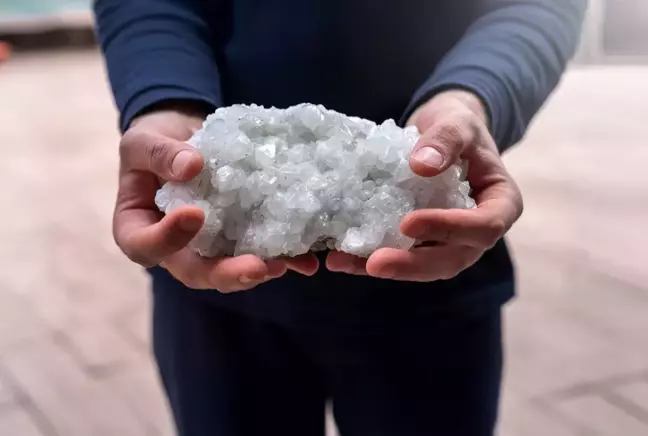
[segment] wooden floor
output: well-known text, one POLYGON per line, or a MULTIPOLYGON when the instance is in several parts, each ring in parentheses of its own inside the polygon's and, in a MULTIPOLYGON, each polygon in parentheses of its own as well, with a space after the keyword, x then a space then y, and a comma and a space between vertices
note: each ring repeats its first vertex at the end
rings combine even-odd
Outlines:
MULTIPOLYGON (((94 52, 22 56, 0 66, 0 205, 0 436, 172 436, 172 425, 149 353, 149 310, 145 276, 121 256, 110 235, 110 217, 115 189, 117 162, 116 120, 99 56, 94 52)), ((648 152, 648 68, 612 67, 573 70, 534 126, 525 142, 505 158, 525 193, 526 214, 509 236, 519 267, 520 297, 507 308, 506 331, 507 363, 500 436, 640 436, 648 434, 648 152)))

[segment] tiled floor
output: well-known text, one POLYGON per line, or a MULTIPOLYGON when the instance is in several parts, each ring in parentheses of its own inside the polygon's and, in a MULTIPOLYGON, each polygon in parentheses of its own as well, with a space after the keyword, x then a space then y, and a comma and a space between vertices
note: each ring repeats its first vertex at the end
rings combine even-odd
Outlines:
MULTIPOLYGON (((148 341, 148 301, 145 276, 121 256, 111 239, 110 218, 116 179, 116 122, 98 54, 90 52, 19 57, 0 67, 0 140, 3 153, 0 163, 0 371, 0 436, 172 435, 171 420, 150 359, 148 341)), ((644 268, 648 255, 648 181, 645 115, 648 111, 648 68, 613 67, 573 70, 533 128, 525 142, 506 157, 526 196, 526 214, 509 236, 519 267, 520 297, 507 309, 506 336, 508 357, 500 436, 639 436, 648 434, 648 269, 644 268)))

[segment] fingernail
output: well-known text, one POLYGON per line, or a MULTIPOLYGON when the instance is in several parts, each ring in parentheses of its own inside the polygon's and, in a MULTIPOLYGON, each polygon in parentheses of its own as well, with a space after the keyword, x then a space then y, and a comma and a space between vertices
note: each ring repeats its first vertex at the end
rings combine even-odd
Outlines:
POLYGON ((239 282, 246 285, 248 284, 255 283, 259 282, 258 283, 262 282, 266 280, 266 277, 264 277, 260 279, 254 279, 247 276, 242 276, 239 278, 239 282))
POLYGON ((202 220, 194 217, 188 217, 180 220, 179 226, 183 231, 188 232, 195 232, 201 229, 203 223, 202 220))
POLYGON ((190 162, 193 157, 194 153, 187 150, 183 150, 177 153, 172 162, 171 170, 172 174, 176 176, 180 176, 184 171, 187 166, 190 162))
POLYGON ((396 272, 395 268, 388 266, 380 270, 379 275, 380 278, 391 279, 396 276, 396 272))
POLYGON ((347 263, 338 267, 337 271, 351 274, 355 272, 357 268, 353 262, 349 263, 347 263))
POLYGON ((408 230, 406 236, 418 240, 425 238, 425 237, 427 233, 426 229, 422 227, 416 227, 408 230))
POLYGON ((423 165, 436 169, 440 169, 442 165, 444 160, 443 155, 439 151, 432 147, 423 147, 416 152, 413 156, 413 159, 423 165))

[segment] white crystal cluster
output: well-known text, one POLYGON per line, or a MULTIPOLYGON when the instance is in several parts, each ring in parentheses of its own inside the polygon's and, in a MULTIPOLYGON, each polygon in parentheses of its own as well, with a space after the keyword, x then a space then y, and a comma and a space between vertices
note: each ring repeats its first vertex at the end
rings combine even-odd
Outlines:
POLYGON ((406 214, 419 208, 469 208, 474 206, 461 166, 455 166, 437 177, 425 178, 413 174, 408 163, 409 155, 419 136, 416 127, 401 129, 391 119, 379 125, 370 121, 345 115, 311 104, 301 104, 284 110, 254 106, 238 105, 217 109, 188 142, 199 150, 205 158, 205 169, 192 181, 185 183, 166 183, 158 192, 155 200, 159 209, 167 213, 185 204, 201 207, 206 215, 205 225, 190 245, 203 256, 255 254, 267 259, 283 255, 292 256, 328 248, 366 257, 380 247, 409 249, 416 241, 400 233, 399 224, 406 214))

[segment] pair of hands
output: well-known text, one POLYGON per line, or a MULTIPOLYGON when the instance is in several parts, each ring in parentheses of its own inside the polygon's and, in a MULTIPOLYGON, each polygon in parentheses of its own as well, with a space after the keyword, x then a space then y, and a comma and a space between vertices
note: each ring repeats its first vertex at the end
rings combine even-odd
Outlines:
MULTIPOLYGON (((410 163, 413 172, 426 177, 434 176, 446 170, 461 157, 469 162, 468 178, 478 207, 468 210, 448 210, 428 209, 411 212, 401 223, 402 233, 425 243, 408 251, 388 248, 379 249, 367 259, 333 251, 327 256, 326 267, 332 271, 397 280, 426 282, 451 278, 472 265, 507 232, 522 213, 522 199, 518 188, 502 163, 499 152, 489 132, 486 111, 477 97, 465 91, 451 90, 436 95, 416 110, 407 124, 416 125, 423 134, 411 154, 410 163)), ((288 269, 310 276, 320 267, 317 258, 311 254, 294 258, 264 261, 253 255, 207 259, 199 257, 186 247, 201 228, 205 216, 198 207, 185 206, 165 215, 159 212, 154 202, 155 193, 164 181, 186 181, 196 176, 203 168, 203 159, 199 152, 184 142, 202 125, 204 114, 187 106, 171 109, 160 109, 137 118, 123 137, 120 146, 120 169, 119 186, 113 222, 113 231, 116 242, 130 259, 144 266, 160 265, 190 288, 230 292, 249 289, 265 281, 282 276, 288 269)))

